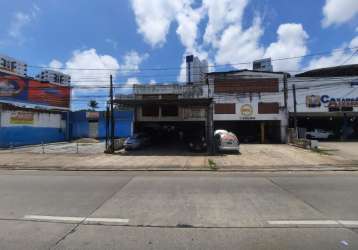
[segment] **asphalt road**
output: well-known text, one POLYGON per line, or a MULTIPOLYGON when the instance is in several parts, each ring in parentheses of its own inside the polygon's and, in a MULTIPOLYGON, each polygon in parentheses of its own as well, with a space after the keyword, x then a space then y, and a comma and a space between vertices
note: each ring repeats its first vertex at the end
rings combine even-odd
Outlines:
POLYGON ((358 173, 351 172, 337 173, 224 173, 174 172, 63 172, 26 171, 0 171, 0 249, 256 249, 358 249, 358 173))

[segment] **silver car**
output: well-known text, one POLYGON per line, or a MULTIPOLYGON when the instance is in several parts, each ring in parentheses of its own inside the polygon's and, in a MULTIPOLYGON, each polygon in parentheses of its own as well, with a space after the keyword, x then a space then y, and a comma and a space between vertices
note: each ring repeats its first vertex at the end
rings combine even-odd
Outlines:
POLYGON ((224 130, 216 130, 214 133, 215 143, 217 151, 237 151, 239 154, 240 152, 240 144, 238 139, 234 133, 224 130))
POLYGON ((144 146, 146 146, 150 144, 150 138, 149 136, 145 134, 139 133, 140 134, 135 134, 132 136, 127 138, 124 143, 124 149, 127 150, 138 149, 144 146))

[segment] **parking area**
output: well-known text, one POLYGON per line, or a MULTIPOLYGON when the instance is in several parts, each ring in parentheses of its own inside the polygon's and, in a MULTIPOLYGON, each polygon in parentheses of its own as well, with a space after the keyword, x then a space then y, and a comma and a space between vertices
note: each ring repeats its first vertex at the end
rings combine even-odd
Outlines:
POLYGON ((348 144, 336 144, 332 145, 327 143, 322 144, 323 152, 315 152, 283 144, 241 144, 241 154, 230 153, 213 156, 209 156, 204 153, 195 153, 191 152, 184 146, 171 145, 161 146, 150 146, 137 150, 129 151, 121 150, 112 155, 104 154, 103 151, 105 146, 103 142, 82 144, 72 143, 61 143, 45 145, 44 150, 41 145, 37 146, 0 151, 1 168, 28 169, 42 169, 79 170, 211 170, 213 163, 218 170, 235 170, 276 169, 285 170, 317 168, 338 167, 343 167, 354 164, 358 165, 357 157, 354 150, 358 148, 358 143, 348 144), (343 150, 349 147, 349 151, 343 150))
POLYGON ((320 142, 321 148, 323 150, 327 152, 333 156, 331 157, 334 157, 341 161, 353 161, 357 163, 358 165, 358 142, 320 142))

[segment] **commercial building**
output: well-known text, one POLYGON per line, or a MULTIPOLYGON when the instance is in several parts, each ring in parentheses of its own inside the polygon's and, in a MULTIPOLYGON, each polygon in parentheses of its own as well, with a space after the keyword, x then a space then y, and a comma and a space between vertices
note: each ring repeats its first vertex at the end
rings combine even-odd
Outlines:
POLYGON ((20 62, 9 57, 4 56, 1 58, 6 60, 7 69, 0 69, 0 147, 5 147, 61 141, 69 139, 69 128, 68 124, 69 120, 70 98, 70 86, 53 83, 39 81, 27 76, 26 71, 26 64, 20 62))
POLYGON ((290 119, 290 126, 293 127, 296 121, 300 137, 304 137, 307 130, 320 129, 333 132, 332 139, 358 139, 358 65, 347 65, 343 66, 326 68, 309 71, 296 75, 296 77, 288 79, 288 104, 290 119), (296 106, 294 100, 294 92, 296 97, 296 106))
POLYGON ((8 56, 4 55, 0 55, 0 69, 1 71, 5 71, 10 73, 26 77, 27 75, 27 64, 23 62, 8 56))
POLYGON ((52 70, 42 70, 36 77, 37 80, 45 82, 56 83, 62 85, 70 85, 71 81, 71 79, 70 75, 64 74, 64 73, 52 70))
POLYGON ((187 68, 186 73, 187 84, 204 84, 206 81, 206 75, 208 72, 208 64, 207 60, 201 60, 196 56, 190 55, 186 57, 187 68))
POLYGON ((288 114, 287 112, 284 92, 286 87, 285 82, 285 74, 280 72, 271 72, 247 70, 238 70, 236 71, 208 73, 208 83, 213 94, 214 108, 214 129, 224 129, 232 131, 237 135, 242 142, 280 143, 286 143, 286 138, 288 114))

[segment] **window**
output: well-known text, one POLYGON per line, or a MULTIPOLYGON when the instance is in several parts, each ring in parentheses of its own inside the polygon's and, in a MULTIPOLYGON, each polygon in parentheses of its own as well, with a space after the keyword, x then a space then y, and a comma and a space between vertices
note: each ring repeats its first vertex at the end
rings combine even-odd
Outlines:
POLYGON ((163 117, 171 117, 178 116, 178 106, 174 105, 165 105, 161 106, 161 113, 163 117))
POLYGON ((239 78, 233 79, 222 77, 222 79, 215 79, 215 83, 214 88, 215 93, 251 93, 274 92, 279 92, 279 84, 278 79, 274 78, 267 78, 247 79, 239 78))
POLYGON ((229 103, 225 104, 215 104, 215 114, 236 114, 236 108, 234 103, 229 103))
POLYGON ((159 99, 159 95, 144 95, 142 96, 143 100, 154 100, 159 99))
POLYGON ((159 106, 157 105, 146 105, 142 107, 142 116, 158 117, 159 115, 159 106))
POLYGON ((259 103, 258 106, 258 113, 261 114, 278 114, 279 112, 279 103, 259 103))

